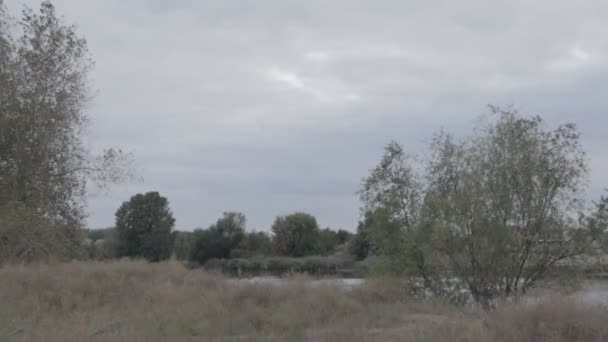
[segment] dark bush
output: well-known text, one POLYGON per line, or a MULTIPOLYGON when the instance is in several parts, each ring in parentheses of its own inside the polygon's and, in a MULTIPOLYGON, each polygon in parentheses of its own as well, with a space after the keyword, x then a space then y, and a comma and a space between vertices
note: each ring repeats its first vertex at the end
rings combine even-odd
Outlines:
POLYGON ((230 257, 231 253, 239 244, 243 238, 244 234, 246 220, 244 214, 233 212, 227 212, 213 225, 205 230, 198 229, 194 231, 192 247, 190 253, 189 261, 204 264, 211 259, 225 259, 230 257))

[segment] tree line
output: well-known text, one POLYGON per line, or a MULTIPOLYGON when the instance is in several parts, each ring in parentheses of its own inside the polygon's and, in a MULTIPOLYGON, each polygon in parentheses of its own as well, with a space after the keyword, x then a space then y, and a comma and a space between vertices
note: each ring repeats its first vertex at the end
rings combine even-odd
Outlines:
POLYGON ((306 213, 298 212, 276 218, 268 233, 263 231, 247 231, 245 214, 237 212, 226 212, 216 222, 205 229, 196 229, 192 231, 175 231, 175 220, 169 206, 169 201, 157 192, 149 192, 144 194, 136 194, 120 206, 116 213, 116 227, 103 230, 92 230, 87 232, 86 246, 90 258, 102 259, 126 257, 141 258, 154 262, 166 260, 173 256, 178 260, 202 264, 212 259, 247 258, 262 256, 304 257, 314 255, 328 255, 334 253, 340 247, 345 248, 346 244, 352 240, 353 234, 344 230, 321 229, 315 217, 306 213))

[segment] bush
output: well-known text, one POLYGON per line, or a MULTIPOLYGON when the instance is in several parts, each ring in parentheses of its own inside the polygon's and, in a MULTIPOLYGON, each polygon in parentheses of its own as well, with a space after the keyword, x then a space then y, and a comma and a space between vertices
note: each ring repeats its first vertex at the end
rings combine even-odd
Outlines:
POLYGON ((7 263, 24 263, 57 260, 66 260, 80 255, 83 249, 79 247, 80 234, 77 229, 53 224, 35 211, 18 202, 10 202, 0 207, 0 264, 7 263))
POLYGON ((131 197, 129 201, 124 202, 115 214, 116 218, 116 227, 119 233, 122 256, 133 257, 142 257, 150 261, 159 261, 168 259, 171 254, 171 232, 174 228, 175 220, 169 206, 168 200, 157 192, 150 192, 143 194, 138 194, 131 197))
POLYGON ((272 241, 270 237, 267 233, 263 232, 249 232, 244 234, 243 238, 239 244, 235 249, 231 251, 230 256, 232 258, 249 258, 257 256, 268 256, 272 254, 272 241))

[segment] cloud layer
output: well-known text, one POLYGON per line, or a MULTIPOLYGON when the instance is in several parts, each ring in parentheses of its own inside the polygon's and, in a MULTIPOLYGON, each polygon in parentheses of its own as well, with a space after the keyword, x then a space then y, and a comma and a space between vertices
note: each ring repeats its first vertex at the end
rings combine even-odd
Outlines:
MULTIPOLYGON (((480 0, 459 1, 320 1, 292 2, 280 1, 108 0, 102 1, 54 0, 58 10, 86 36, 97 64, 92 79, 99 93, 91 107, 93 146, 118 146, 136 153, 145 182, 95 195, 90 202, 90 226, 111 226, 115 209, 135 191, 159 190, 170 199, 180 230, 209 225, 225 210, 241 210, 248 216, 250 228, 267 229, 276 215, 299 210, 315 213, 321 224, 353 230, 359 215, 356 193, 360 180, 379 159, 385 141, 397 139, 414 152, 420 152, 431 133, 441 127, 456 132, 466 132, 478 116, 485 112, 485 104, 514 105, 527 114, 541 114, 551 125, 573 120, 580 126, 593 168, 588 196, 597 197, 608 184, 608 158, 604 150, 608 142, 605 87, 608 81, 608 23, 603 15, 608 11, 608 3, 601 1, 514 1, 498 4, 480 0)), ((36 7, 36 0, 10 3, 15 12, 24 2, 36 7)))

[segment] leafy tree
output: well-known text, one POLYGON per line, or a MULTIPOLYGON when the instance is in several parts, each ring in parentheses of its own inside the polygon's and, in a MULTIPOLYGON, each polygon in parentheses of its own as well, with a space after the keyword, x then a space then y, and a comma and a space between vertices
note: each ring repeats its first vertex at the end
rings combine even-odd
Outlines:
POLYGON ((361 227, 360 223, 357 230, 357 232, 354 237, 349 246, 349 250, 350 254, 354 256, 358 260, 363 260, 368 257, 369 253, 369 241, 367 236, 367 232, 361 227))
POLYGON ((246 224, 246 217, 242 213, 234 212, 227 212, 213 225, 205 230, 198 229, 194 231, 193 245, 189 259, 203 264, 208 260, 213 258, 222 259, 229 258, 232 252, 239 244, 243 238, 246 224))
POLYGON ((340 230, 336 231, 329 228, 324 228, 319 233, 319 252, 322 254, 330 254, 336 252, 338 247, 346 244, 347 240, 351 238, 352 234, 344 230, 340 230))
POLYGON ((298 257, 315 254, 319 251, 319 228, 315 217, 309 214, 303 213, 295 213, 290 215, 277 217, 274 222, 271 228, 273 235, 273 243, 275 247, 275 251, 280 255, 298 257))
POLYGON ((238 246, 230 253, 231 257, 240 257, 267 256, 271 255, 273 251, 272 246, 272 241, 269 235, 265 232, 246 232, 238 246))
POLYGON ((339 242, 338 239, 337 232, 328 228, 326 228, 319 231, 319 253, 326 255, 332 253, 339 242))
POLYGON ((396 143, 389 144, 380 163, 365 180, 360 194, 364 210, 383 209, 387 222, 397 226, 401 239, 384 239, 390 243, 378 246, 382 252, 403 264, 405 271, 423 279, 423 286, 438 293, 444 292, 448 289, 466 288, 476 301, 487 307, 492 305, 494 298, 502 296, 520 295, 553 270, 558 262, 585 253, 589 240, 588 230, 575 223, 582 200, 578 197, 587 175, 586 159, 579 142, 579 134, 573 124, 565 124, 553 130, 546 129, 540 117, 522 117, 518 113, 491 107, 493 118, 488 124, 478 127, 474 135, 459 142, 444 132, 434 136, 429 161, 418 168, 396 143), (426 168, 426 178, 419 176, 416 170, 426 168), (448 279, 454 283, 445 284, 448 279))
POLYGON ((0 1, 0 205, 12 202, 19 202, 42 215, 54 225, 80 227, 84 217, 87 184, 93 182, 104 185, 119 181, 130 175, 128 169, 130 157, 118 150, 108 149, 99 157, 93 156, 82 141, 88 118, 85 112, 86 104, 91 97, 88 76, 93 64, 84 38, 78 35, 74 26, 66 25, 56 14, 54 6, 48 1, 42 3, 38 12, 25 8, 21 20, 17 21, 10 17, 2 1, 0 1))
POLYGON ((246 218, 244 214, 237 212, 224 212, 222 218, 218 219, 214 227, 222 237, 226 239, 227 244, 230 248, 234 248, 240 242, 243 237, 245 231, 246 225, 246 218))
POLYGON ((142 257, 150 261, 158 261, 168 259, 171 253, 171 233, 175 223, 175 220, 170 209, 168 200, 157 192, 149 192, 144 194, 139 194, 132 196, 130 200, 123 203, 116 213, 116 227, 119 233, 119 237, 121 244, 122 255, 130 257, 142 257))

